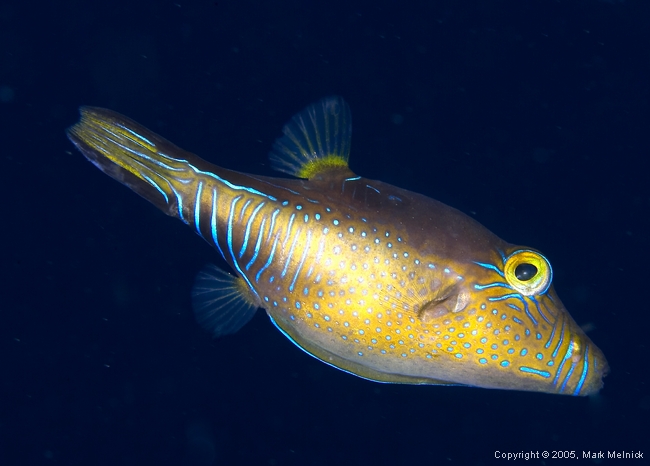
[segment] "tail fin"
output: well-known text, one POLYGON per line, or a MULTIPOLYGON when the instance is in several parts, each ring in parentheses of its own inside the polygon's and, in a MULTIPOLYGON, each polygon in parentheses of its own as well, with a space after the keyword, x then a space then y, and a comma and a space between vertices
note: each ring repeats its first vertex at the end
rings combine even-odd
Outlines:
POLYGON ((200 158, 181 149, 153 132, 124 116, 110 110, 93 107, 80 107, 81 120, 67 131, 68 136, 85 157, 106 174, 127 186, 169 215, 184 219, 182 196, 192 183, 194 171, 190 168, 205 164, 200 158))

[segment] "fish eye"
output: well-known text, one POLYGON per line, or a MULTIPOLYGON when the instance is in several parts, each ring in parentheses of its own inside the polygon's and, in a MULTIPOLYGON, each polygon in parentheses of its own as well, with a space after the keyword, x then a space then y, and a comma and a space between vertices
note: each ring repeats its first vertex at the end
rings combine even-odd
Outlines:
POLYGON ((552 270, 549 262, 543 255, 535 251, 529 250, 518 250, 511 254, 506 260, 504 267, 504 277, 510 286, 525 296, 530 296, 545 293, 550 286, 552 279, 552 270))
POLYGON ((533 264, 527 263, 520 263, 515 269, 515 275, 518 280, 523 281, 527 281, 533 278, 537 273, 538 269, 533 264))

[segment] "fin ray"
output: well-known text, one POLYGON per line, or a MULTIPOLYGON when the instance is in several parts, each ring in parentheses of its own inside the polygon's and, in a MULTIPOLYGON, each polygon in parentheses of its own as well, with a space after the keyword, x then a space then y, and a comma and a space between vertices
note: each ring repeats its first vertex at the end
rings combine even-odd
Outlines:
POLYGON ((192 303, 196 318, 200 325, 211 332, 217 337, 235 333, 251 320, 259 306, 250 298, 245 282, 240 278, 232 275, 209 263, 197 275, 192 291, 192 303))
POLYGON ((334 168, 347 168, 350 151, 351 137, 351 115, 348 105, 341 97, 333 96, 322 99, 295 115, 283 129, 284 136, 276 141, 269 156, 272 167, 276 170, 302 178, 311 178, 317 173, 334 168))

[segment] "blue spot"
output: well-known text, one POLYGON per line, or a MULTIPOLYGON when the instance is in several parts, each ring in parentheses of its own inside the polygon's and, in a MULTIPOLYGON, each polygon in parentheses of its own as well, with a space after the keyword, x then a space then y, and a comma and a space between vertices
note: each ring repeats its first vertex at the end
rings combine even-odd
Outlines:
POLYGON ((498 344, 492 344, 491 347, 493 350, 496 350, 498 346, 496 345, 498 344))
POLYGON ((264 299, 267 303, 269 300, 268 296, 264 296, 264 299))
POLYGON ((538 360, 542 360, 543 359, 543 355, 542 353, 538 353, 537 352, 536 357, 538 360))
POLYGON ((340 337, 344 340, 346 340, 349 338, 347 336, 343 335, 340 337))
POLYGON ((527 353, 527 349, 525 348, 521 350, 520 354, 521 356, 525 356, 527 353))
POLYGON ((272 283, 274 280, 274 276, 272 276, 269 278, 269 282, 272 283))
POLYGON ((481 364, 485 364, 487 363, 487 359, 483 358, 480 358, 479 361, 481 364))
POLYGON ((507 350, 508 354, 513 354, 515 350, 512 348, 511 348, 507 350))
POLYGON ((387 335, 386 338, 386 340, 391 340, 391 336, 387 335))
POLYGON ((491 359, 495 360, 499 358, 498 357, 497 355, 491 355, 491 359))
POLYGON ((295 320, 295 316, 293 315, 291 315, 290 318, 291 320, 295 320))
POLYGON ((317 311, 319 308, 319 304, 315 303, 314 306, 314 307, 317 311))
POLYGON ((461 357, 462 359, 462 355, 461 353, 457 353, 456 352, 455 357, 460 359, 461 357))
POLYGON ((540 333, 536 333, 536 339, 538 340, 542 339, 542 335, 540 333))
POLYGON ((339 223, 340 222, 336 219, 334 219, 333 222, 334 225, 338 225, 339 223))
POLYGON ((284 206, 287 206, 289 203, 289 201, 286 201, 286 200, 282 202, 283 207, 284 206))
POLYGON ((432 358, 432 355, 431 354, 427 354, 426 357, 430 359, 432 358))
POLYGON ((487 342, 487 338, 484 337, 480 339, 480 342, 485 344, 487 342))
POLYGON ((501 366, 504 367, 506 367, 510 365, 509 361, 505 360, 501 362, 501 366))
POLYGON ((296 209, 299 210, 303 209, 302 208, 302 206, 300 205, 296 205, 296 209))
POLYGON ((303 291, 303 293, 306 297, 307 296, 309 292, 309 288, 307 287, 305 287, 303 291))
POLYGON ((304 222, 307 223, 309 218, 309 216, 310 215, 306 214, 304 216, 304 222))
POLYGON ((361 335, 363 335, 365 333, 364 330, 360 330, 357 332, 361 335))
POLYGON ((484 350, 480 348, 476 350, 477 354, 483 354, 484 352, 484 350))
POLYGON ((363 352, 358 352, 359 357, 360 356, 363 356, 363 352))
POLYGON ((300 310, 301 306, 300 302, 296 301, 295 305, 298 310, 299 308, 300 310))
POLYGON ((315 219, 318 220, 320 220, 321 216, 319 213, 316 213, 315 215, 315 219))

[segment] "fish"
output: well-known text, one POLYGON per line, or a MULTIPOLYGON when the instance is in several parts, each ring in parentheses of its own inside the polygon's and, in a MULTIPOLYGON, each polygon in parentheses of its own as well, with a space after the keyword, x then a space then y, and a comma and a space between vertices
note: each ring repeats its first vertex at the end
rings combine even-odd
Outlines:
POLYGON ((97 107, 80 107, 80 120, 66 134, 79 151, 100 170, 125 185, 170 216, 180 219, 219 253, 231 271, 209 264, 198 273, 191 294, 196 320, 216 337, 236 333, 262 308, 279 331, 306 353, 340 370, 374 382, 425 385, 454 385, 582 396, 598 393, 610 368, 604 355, 571 317, 554 290, 552 266, 545 255, 533 248, 506 243, 468 215, 433 199, 380 181, 357 176, 349 167, 352 125, 349 105, 340 97, 332 95, 310 105, 290 119, 269 152, 271 167, 285 175, 280 178, 241 173, 216 166, 183 149, 121 114, 97 107))

